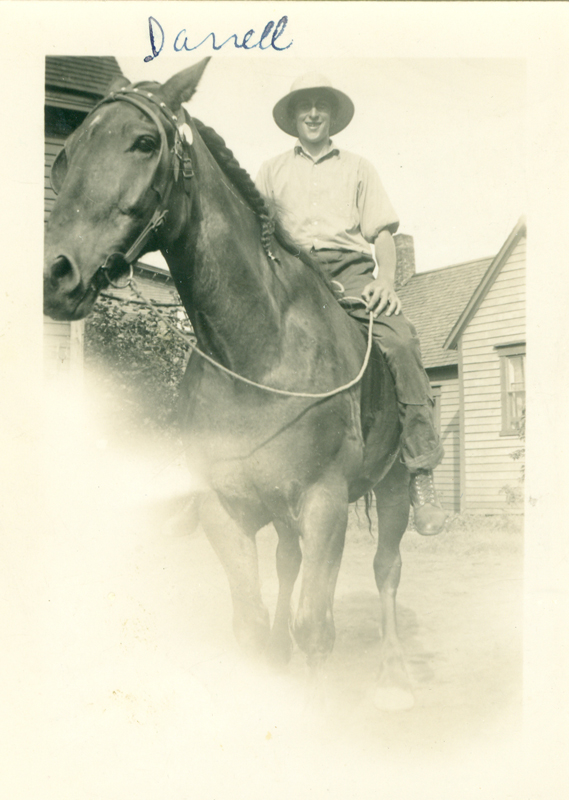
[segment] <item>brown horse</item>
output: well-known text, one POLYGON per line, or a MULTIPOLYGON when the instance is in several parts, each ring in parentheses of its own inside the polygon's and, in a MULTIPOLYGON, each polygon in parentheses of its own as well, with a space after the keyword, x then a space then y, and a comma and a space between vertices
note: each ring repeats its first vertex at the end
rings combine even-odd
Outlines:
POLYGON ((232 595, 236 638, 246 648, 265 651, 273 661, 287 662, 291 654, 291 594, 303 561, 302 584, 292 630, 314 676, 320 672, 334 645, 333 598, 344 544, 349 503, 373 489, 378 509, 378 547, 373 567, 382 605, 382 641, 376 701, 380 707, 407 707, 413 702, 396 626, 395 598, 400 576, 399 543, 407 525, 409 509, 408 474, 399 461, 399 421, 392 379, 376 350, 361 382, 342 390, 359 373, 367 346, 361 329, 340 306, 318 269, 270 221, 265 202, 218 135, 187 115, 181 105, 192 97, 208 59, 159 84, 116 85, 73 134, 53 166, 52 181, 59 194, 46 231, 44 284, 45 312, 57 319, 79 319, 88 314, 99 293, 145 251, 162 250, 203 352, 228 370, 282 394, 242 382, 194 353, 183 381, 183 429, 191 468, 198 468, 211 489, 200 501, 200 521, 227 574, 232 595), (272 629, 260 592, 256 546, 256 531, 272 521, 278 534, 277 563, 279 594, 272 629))

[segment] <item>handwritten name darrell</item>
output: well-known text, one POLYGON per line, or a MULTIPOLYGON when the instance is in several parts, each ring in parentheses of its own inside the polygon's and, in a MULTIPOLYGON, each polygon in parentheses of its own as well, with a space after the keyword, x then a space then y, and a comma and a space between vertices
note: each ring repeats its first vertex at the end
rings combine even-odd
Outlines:
MULTIPOLYGON (((209 33, 199 41, 195 41, 200 37, 190 37, 185 28, 179 31, 173 41, 173 51, 178 52, 196 50, 210 41, 213 50, 218 51, 232 41, 235 48, 247 50, 255 49, 266 50, 270 48, 279 51, 287 50, 294 42, 279 41, 285 32, 288 21, 288 16, 282 16, 276 24, 272 20, 267 23, 261 34, 257 34, 251 29, 242 34, 234 33, 223 39, 214 32, 209 33)), ((167 39, 166 34, 162 26, 156 18, 150 16, 148 20, 151 54, 145 57, 143 61, 148 62, 159 56, 163 49, 167 39)))

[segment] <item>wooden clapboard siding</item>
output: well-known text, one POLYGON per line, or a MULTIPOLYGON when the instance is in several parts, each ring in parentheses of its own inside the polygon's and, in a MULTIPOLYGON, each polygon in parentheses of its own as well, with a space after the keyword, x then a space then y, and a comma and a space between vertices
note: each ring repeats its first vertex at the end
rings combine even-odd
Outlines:
MULTIPOLYGON (((489 455, 485 454, 471 458, 469 463, 483 465, 485 464, 492 465, 496 473, 501 473, 501 466, 503 462, 503 453, 501 452, 494 455, 489 455)), ((511 446, 510 452, 513 452, 518 448, 511 446)), ((476 475, 472 477, 473 483, 476 479, 476 475)), ((509 474, 509 470, 506 470, 507 474, 509 474)))
POLYGON ((489 372, 479 371, 479 376, 474 379, 465 378, 465 384, 474 384, 480 395, 491 394, 495 391, 495 379, 494 370, 490 368, 489 372))
POLYGON ((460 505, 459 462, 460 432, 459 427, 459 393, 458 378, 456 374, 452 377, 432 383, 435 390, 440 391, 438 420, 439 426, 439 433, 445 452, 443 460, 436 469, 435 474, 437 491, 444 509, 458 513, 460 505))
POLYGON ((521 304, 513 309, 504 309, 504 311, 500 308, 500 318, 498 319, 494 318, 482 319, 477 327, 487 335, 491 333, 503 331, 505 326, 504 323, 518 320, 523 317, 523 307, 521 304))
POLYGON ((44 374, 47 379, 62 378, 80 379, 83 362, 83 343, 84 325, 83 321, 73 322, 57 321, 44 317, 43 347, 44 353, 44 374))
POLYGON ((514 295, 514 291, 520 288, 525 288, 524 281, 516 281, 508 284, 501 288, 496 288, 496 299, 502 299, 505 305, 506 304, 511 301, 515 301, 517 299, 512 295, 514 295))
POLYGON ((45 321, 46 325, 44 332, 44 353, 46 360, 46 374, 55 374, 65 369, 69 358, 70 350, 70 346, 69 323, 50 320, 48 317, 45 321))
MULTIPOLYGON (((489 485, 485 475, 473 472, 469 479, 470 486, 478 486, 478 491, 486 489, 489 493, 493 494, 495 490, 495 487, 489 485)), ((513 480, 511 470, 505 468, 501 469, 496 466, 492 468, 492 476, 501 481, 511 481, 512 486, 519 481, 519 473, 515 474, 513 480)), ((501 483, 498 489, 502 487, 501 483)))
POLYGON ((473 328, 473 333, 478 330, 483 331, 486 335, 490 333, 503 331, 505 327, 504 323, 518 320, 524 316, 524 305, 519 304, 514 308, 502 307, 503 304, 500 304, 500 314, 499 318, 488 316, 477 321, 478 324, 473 328))
POLYGON ((495 513, 509 509, 503 487, 520 488, 521 467, 520 462, 512 458, 512 453, 522 446, 518 436, 502 435, 502 405, 500 359, 496 346, 525 341, 525 231, 489 284, 485 295, 480 298, 479 305, 471 310, 471 314, 460 336, 462 390, 464 399, 463 446, 463 510, 474 513, 495 513))

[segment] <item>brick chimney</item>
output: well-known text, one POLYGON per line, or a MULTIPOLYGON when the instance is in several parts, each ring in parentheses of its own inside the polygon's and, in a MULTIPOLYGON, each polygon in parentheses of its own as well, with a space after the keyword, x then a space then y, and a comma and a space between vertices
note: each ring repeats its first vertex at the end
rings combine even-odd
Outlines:
POLYGON ((397 232, 394 236, 397 260, 396 264, 395 287, 396 289, 406 284, 410 278, 415 275, 415 264, 414 241, 412 235, 397 232))

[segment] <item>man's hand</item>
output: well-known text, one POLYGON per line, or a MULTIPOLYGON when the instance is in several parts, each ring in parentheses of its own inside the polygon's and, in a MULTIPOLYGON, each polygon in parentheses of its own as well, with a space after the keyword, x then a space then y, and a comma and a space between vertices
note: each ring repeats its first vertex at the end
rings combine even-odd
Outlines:
POLYGON ((386 316, 393 314, 399 314, 401 311, 401 301, 396 293, 392 282, 384 278, 378 277, 366 285, 362 293, 362 297, 369 311, 373 311, 376 319, 385 309, 386 316))

